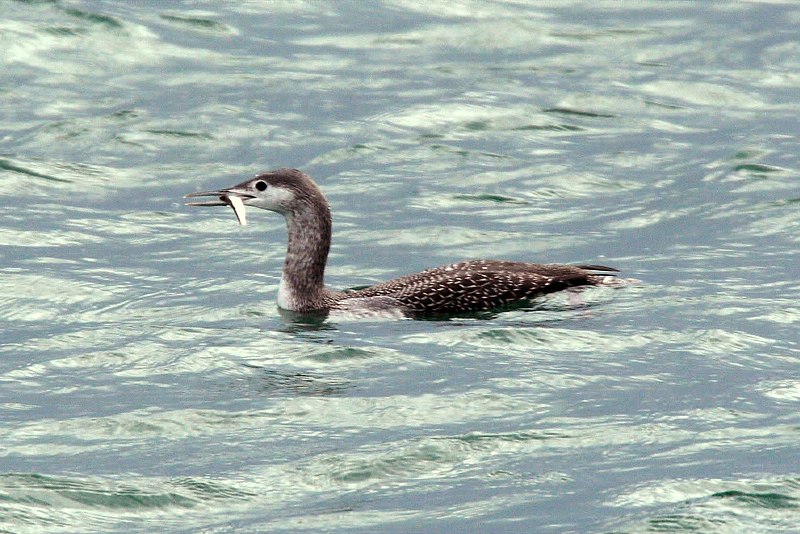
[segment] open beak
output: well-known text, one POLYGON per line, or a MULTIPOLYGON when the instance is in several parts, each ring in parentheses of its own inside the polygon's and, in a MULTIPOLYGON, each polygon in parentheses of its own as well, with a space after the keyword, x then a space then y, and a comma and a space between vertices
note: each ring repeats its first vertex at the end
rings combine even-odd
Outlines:
POLYGON ((185 195, 184 198, 191 198, 209 196, 219 197, 214 200, 210 200, 190 202, 185 204, 189 206, 221 206, 226 205, 232 208, 240 225, 246 225, 246 211, 244 202, 250 199, 254 198, 254 196, 236 187, 214 191, 197 192, 185 195))

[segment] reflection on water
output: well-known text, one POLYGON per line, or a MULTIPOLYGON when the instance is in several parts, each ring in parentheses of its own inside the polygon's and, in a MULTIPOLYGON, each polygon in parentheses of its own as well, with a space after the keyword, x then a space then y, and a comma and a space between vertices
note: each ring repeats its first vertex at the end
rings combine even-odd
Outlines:
POLYGON ((5 2, 0 27, 0 173, 4 201, 0 207, 0 531, 184 531, 189 530, 446 532, 485 531, 792 531, 799 522, 796 460, 798 381, 798 234, 798 7, 791 3, 691 3, 395 2, 381 4, 284 2, 162 6, 120 2, 5 2), (269 213, 254 213, 249 227, 238 228, 229 213, 199 214, 181 206, 181 195, 283 166, 301 167, 317 179, 334 209, 334 239, 327 279, 334 288, 362 286, 453 261, 484 257, 530 261, 610 264, 645 282, 619 291, 599 287, 581 294, 581 304, 557 294, 511 310, 424 321, 295 316, 274 306, 285 249, 285 223, 269 213))
MULTIPOLYGON (((347 386, 339 381, 306 373, 288 373, 272 370, 249 364, 244 365, 255 372, 247 377, 248 389, 252 390, 254 396, 270 396, 278 394, 321 396, 347 393, 347 386)), ((345 353, 342 357, 358 357, 346 353, 350 351, 340 351, 345 353)))

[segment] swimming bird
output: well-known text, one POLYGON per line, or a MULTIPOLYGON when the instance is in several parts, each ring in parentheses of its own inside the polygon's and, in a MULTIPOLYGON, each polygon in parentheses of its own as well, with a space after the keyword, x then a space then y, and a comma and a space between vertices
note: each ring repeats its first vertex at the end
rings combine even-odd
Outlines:
POLYGON ((301 313, 328 312, 334 310, 357 311, 373 311, 390 310, 405 315, 432 314, 448 314, 489 310, 525 302, 537 296, 579 286, 589 286, 613 283, 617 269, 600 265, 541 264, 498 260, 471 260, 438 267, 401 277, 362 289, 338 291, 324 286, 324 273, 331 242, 331 214, 328 202, 316 183, 307 174, 295 169, 278 169, 258 175, 237 185, 219 190, 190 193, 185 198, 210 196, 218 199, 188 202, 189 206, 228 206, 232 208, 240 224, 246 224, 246 205, 279 213, 285 217, 288 233, 288 246, 276 302, 280 308, 301 313))

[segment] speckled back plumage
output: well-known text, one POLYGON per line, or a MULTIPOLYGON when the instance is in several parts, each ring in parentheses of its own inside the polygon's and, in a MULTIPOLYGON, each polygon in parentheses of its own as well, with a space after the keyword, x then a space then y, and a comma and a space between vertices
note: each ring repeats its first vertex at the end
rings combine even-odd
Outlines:
POLYGON ((394 279, 368 288, 337 294, 335 306, 346 306, 348 298, 366 299, 379 296, 392 298, 383 301, 385 306, 392 302, 407 312, 451 313, 487 310, 504 306, 575 286, 602 284, 616 270, 602 266, 588 266, 591 270, 577 266, 557 264, 544 264, 491 260, 472 260, 439 267, 394 279), (591 271, 605 271, 605 274, 595 274, 591 271))

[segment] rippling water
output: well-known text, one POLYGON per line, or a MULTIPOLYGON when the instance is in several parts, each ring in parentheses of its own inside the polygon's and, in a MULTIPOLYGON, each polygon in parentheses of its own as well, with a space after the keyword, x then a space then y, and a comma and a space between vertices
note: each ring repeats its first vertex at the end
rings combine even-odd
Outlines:
POLYGON ((502 2, 454 1, 177 3, 0 1, 0 199, 0 531, 37 531, 640 532, 787 532, 800 525, 800 335, 800 252, 800 108, 800 6, 791 2, 502 2), (274 302, 285 247, 283 220, 271 213, 250 211, 251 226, 238 228, 230 210, 185 209, 182 194, 237 183, 258 171, 283 166, 300 167, 318 179, 334 210, 334 242, 327 279, 336 288, 361 285, 470 257, 611 264, 644 283, 622 289, 591 289, 577 302, 560 295, 537 302, 533 309, 439 321, 301 321, 279 314, 274 302))

